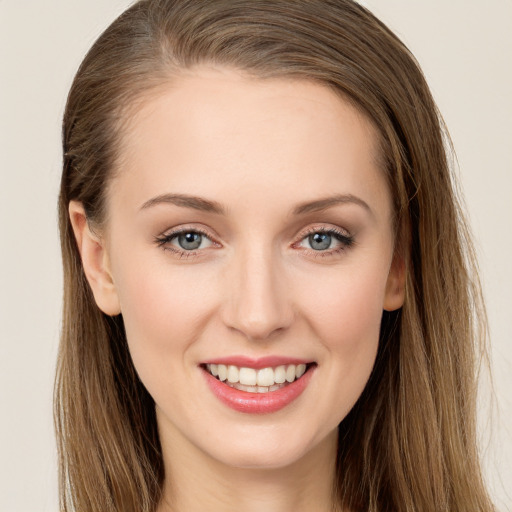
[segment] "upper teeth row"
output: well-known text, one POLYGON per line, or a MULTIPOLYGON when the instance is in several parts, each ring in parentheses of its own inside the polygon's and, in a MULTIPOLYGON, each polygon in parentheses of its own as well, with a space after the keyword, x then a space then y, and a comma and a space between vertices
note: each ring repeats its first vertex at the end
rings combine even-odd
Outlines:
POLYGON ((291 383, 297 378, 301 377, 306 371, 306 364, 292 365, 282 365, 275 368, 269 367, 257 370, 253 368, 243 367, 238 367, 233 365, 213 364, 206 364, 208 370, 212 375, 217 377, 222 381, 227 381, 230 383, 238 383, 249 386, 270 386, 287 382, 291 383))

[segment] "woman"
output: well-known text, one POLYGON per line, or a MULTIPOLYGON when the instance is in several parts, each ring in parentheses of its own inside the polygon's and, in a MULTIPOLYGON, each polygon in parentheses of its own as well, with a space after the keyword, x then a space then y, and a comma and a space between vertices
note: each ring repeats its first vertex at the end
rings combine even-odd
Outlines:
POLYGON ((70 92, 64 120, 64 165, 60 201, 60 218, 65 270, 64 324, 56 388, 56 416, 61 459, 62 506, 66 510, 348 510, 493 510, 481 480, 475 441, 475 358, 483 332, 472 316, 482 310, 473 272, 470 244, 452 187, 443 128, 423 75, 402 43, 364 8, 350 1, 142 1, 135 4, 106 30, 83 61, 70 92))

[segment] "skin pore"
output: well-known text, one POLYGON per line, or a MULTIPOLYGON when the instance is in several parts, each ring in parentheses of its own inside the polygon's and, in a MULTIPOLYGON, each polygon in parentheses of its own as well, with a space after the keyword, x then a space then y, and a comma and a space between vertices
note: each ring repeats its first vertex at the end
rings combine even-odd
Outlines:
POLYGON ((377 133, 363 114, 326 87, 306 81, 286 79, 258 80, 233 69, 201 67, 186 71, 140 105, 124 133, 121 163, 108 193, 106 225, 100 230, 89 230, 81 204, 72 201, 70 214, 87 276, 99 307, 109 315, 122 313, 132 359, 142 381, 155 401, 166 474, 164 496, 158 512, 233 511, 331 511, 338 425, 354 405, 368 380, 376 355, 382 310, 399 309, 403 300, 403 264, 394 254, 391 198, 383 171, 377 167, 377 133), (303 392, 283 408, 269 413, 244 413, 227 406, 210 390, 205 364, 209 361, 238 356, 255 359, 270 356, 308 361, 308 382, 303 392))

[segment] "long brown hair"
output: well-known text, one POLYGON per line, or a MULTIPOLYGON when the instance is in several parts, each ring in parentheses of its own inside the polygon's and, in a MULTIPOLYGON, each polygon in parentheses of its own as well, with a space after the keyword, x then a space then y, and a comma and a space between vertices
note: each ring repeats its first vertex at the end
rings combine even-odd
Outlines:
POLYGON ((456 196, 449 160, 450 144, 432 96, 417 63, 402 42, 366 9, 350 0, 140 0, 119 17, 94 44, 77 73, 68 98, 63 127, 64 160, 59 207, 65 282, 63 324, 55 391, 55 418, 60 460, 61 508, 66 511, 154 511, 161 497, 164 470, 153 401, 137 377, 127 348, 122 316, 108 317, 97 308, 84 274, 67 212, 70 200, 82 201, 89 222, 100 226, 105 217, 105 192, 122 158, 122 132, 137 103, 181 70, 204 62, 235 67, 257 77, 294 77, 325 84, 347 98, 369 117, 381 135, 382 170, 387 177, 394 202, 398 246, 406 263, 406 299, 400 312, 384 313, 376 365, 361 398, 340 425, 336 490, 339 503, 355 511, 493 511, 480 475, 475 428, 476 366, 485 342, 485 318, 470 239, 456 196))

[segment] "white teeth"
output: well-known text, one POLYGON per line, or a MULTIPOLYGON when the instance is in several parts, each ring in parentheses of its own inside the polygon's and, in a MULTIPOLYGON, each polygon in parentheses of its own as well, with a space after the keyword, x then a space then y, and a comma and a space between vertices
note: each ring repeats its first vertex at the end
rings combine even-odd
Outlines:
POLYGON ((281 384, 285 382, 286 380, 286 367, 284 366, 278 366, 274 371, 275 377, 274 375, 274 380, 276 384, 281 384))
POLYGON ((257 382, 258 386, 267 386, 267 387, 272 385, 275 383, 274 376, 274 370, 271 368, 264 368, 257 371, 257 382))
POLYGON ((242 391, 257 393, 258 391, 258 387, 256 386, 251 386, 245 385, 238 383, 233 383, 235 384, 231 384, 231 386, 242 391))
POLYGON ((282 388, 287 383, 291 383, 305 374, 307 368, 306 364, 290 365, 281 365, 274 368, 270 367, 264 368, 257 370, 253 368, 219 364, 209 364, 205 366, 210 373, 221 381, 225 381, 234 387, 241 390, 256 393, 264 393, 282 388))
POLYGON ((286 369, 286 381, 290 383, 294 381, 296 377, 295 372, 296 374, 296 369, 295 365, 288 365, 286 369))
POLYGON ((270 389, 269 387, 253 386, 244 385, 240 383, 229 383, 228 381, 228 385, 236 389, 247 392, 254 393, 267 393, 270 391, 268 390, 274 391, 281 388, 283 386, 278 385, 274 385, 275 389, 270 389))
POLYGON ((227 368, 225 365, 219 364, 217 368, 218 372, 218 376, 220 381, 225 381, 227 377, 227 368))
POLYGON ((231 365, 229 366, 228 367, 227 374, 227 378, 228 382, 233 383, 239 382, 239 371, 238 367, 231 365))
POLYGON ((242 367, 239 371, 239 380, 240 384, 251 386, 253 386, 257 384, 257 373, 255 369, 251 368, 242 367))

